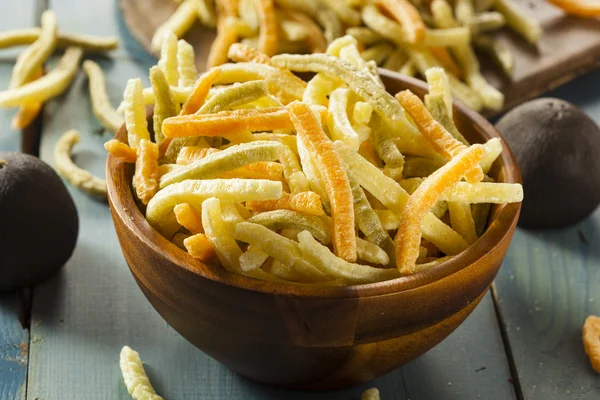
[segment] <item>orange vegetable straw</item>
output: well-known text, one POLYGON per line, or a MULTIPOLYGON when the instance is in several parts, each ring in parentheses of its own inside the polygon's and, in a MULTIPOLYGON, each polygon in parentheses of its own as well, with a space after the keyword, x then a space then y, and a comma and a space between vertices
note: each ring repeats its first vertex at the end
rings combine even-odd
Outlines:
POLYGON ((304 103, 294 101, 287 106, 292 121, 298 134, 321 171, 328 196, 331 202, 333 225, 333 250, 337 256, 349 262, 355 262, 357 258, 353 200, 350 184, 344 165, 331 141, 326 135, 310 108, 304 103))
POLYGON ((427 178, 423 182, 410 197, 403 212, 400 226, 395 238, 397 267, 402 274, 411 274, 415 272, 416 261, 419 255, 421 240, 421 224, 424 217, 436 203, 445 190, 453 186, 460 181, 466 172, 474 168, 482 158, 485 152, 483 146, 475 144, 462 151, 450 161, 427 178))
MULTIPOLYGON (((404 108, 410 115, 421 133, 429 140, 437 151, 448 159, 457 155, 467 147, 464 144, 457 140, 439 123, 434 119, 421 100, 409 90, 405 90, 396 94, 396 97, 404 108)), ((480 166, 477 165, 473 171, 469 171, 464 178, 470 183, 475 183, 481 181, 484 176, 480 166)))
POLYGON ((383 8, 397 21, 398 21, 406 32, 407 38, 410 43, 418 43, 423 41, 425 30, 425 25, 418 10, 407 0, 378 0, 377 3, 383 8))

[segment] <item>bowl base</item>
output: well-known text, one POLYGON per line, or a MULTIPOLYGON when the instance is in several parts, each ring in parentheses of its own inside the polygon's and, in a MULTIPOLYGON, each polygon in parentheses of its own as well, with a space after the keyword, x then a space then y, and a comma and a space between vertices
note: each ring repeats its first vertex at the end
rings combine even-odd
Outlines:
POLYGON ((348 388, 371 380, 395 369, 422 355, 444 339, 460 325, 480 302, 487 290, 468 305, 448 318, 417 332, 387 340, 350 346, 313 347, 309 346, 293 346, 247 340, 242 332, 224 332, 199 324, 190 324, 189 318, 184 315, 177 315, 173 308, 156 296, 136 278, 137 283, 152 305, 167 322, 181 335, 212 358, 222 363, 235 373, 257 382, 288 389, 311 390, 328 390, 348 388))

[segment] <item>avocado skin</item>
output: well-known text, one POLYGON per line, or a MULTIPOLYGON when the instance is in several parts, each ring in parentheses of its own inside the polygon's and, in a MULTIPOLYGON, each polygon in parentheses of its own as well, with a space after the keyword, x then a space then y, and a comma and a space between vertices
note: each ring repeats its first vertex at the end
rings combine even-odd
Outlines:
POLYGON ((20 153, 0 152, 0 160, 7 161, 0 170, 0 291, 6 291, 33 285, 49 277, 65 264, 70 257, 77 241, 79 221, 75 205, 64 183, 51 167, 34 156, 20 153))
POLYGON ((523 178, 524 198, 519 225, 528 228, 558 228, 577 223, 591 214, 600 202, 600 128, 589 116, 573 105, 563 100, 552 98, 541 98, 523 104, 513 109, 498 121, 496 127, 508 144, 517 159, 523 178))

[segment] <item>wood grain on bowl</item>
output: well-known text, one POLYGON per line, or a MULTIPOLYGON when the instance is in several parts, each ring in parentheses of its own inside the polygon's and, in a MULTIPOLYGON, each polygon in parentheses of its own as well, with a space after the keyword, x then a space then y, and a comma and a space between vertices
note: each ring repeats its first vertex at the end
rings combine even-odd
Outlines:
MULTIPOLYGON (((515 55, 515 69, 512 81, 506 78, 488 62, 483 62, 483 71, 486 78, 506 95, 504 107, 500 112, 485 111, 488 116, 499 114, 525 101, 572 80, 585 73, 600 66, 600 20, 584 19, 565 15, 562 11, 543 0, 528 0, 518 2, 532 16, 539 21, 544 30, 542 38, 537 47, 528 44, 524 39, 508 29, 499 32, 498 38, 515 55)), ((171 0, 119 0, 124 19, 133 36, 149 51, 152 37, 157 27, 169 18, 179 4, 171 0)), ((197 66, 204 71, 210 46, 215 36, 215 30, 202 26, 198 21, 184 38, 195 47, 197 66)))
MULTIPOLYGON (((197 347, 233 370, 254 380, 281 386, 308 388, 337 388, 364 382, 391 370, 424 353, 445 338, 470 314, 495 277, 512 237, 520 210, 520 204, 509 204, 495 207, 490 218, 488 230, 474 245, 449 261, 426 272, 385 282, 349 287, 306 287, 261 281, 230 273, 220 267, 203 264, 178 248, 150 227, 136 205, 131 189, 132 167, 110 156, 107 163, 107 178, 110 205, 117 234, 130 270, 149 301, 168 323, 197 347)), ((478 143, 499 135, 483 117, 456 103, 456 122, 469 140, 478 143)), ((494 178, 506 182, 520 182, 520 174, 510 151, 506 149, 492 171, 494 178)), ((422 97, 427 89, 420 81, 385 72, 381 76, 390 93, 408 88, 422 97)), ((123 127, 117 134, 118 139, 125 140, 126 134, 123 127)))

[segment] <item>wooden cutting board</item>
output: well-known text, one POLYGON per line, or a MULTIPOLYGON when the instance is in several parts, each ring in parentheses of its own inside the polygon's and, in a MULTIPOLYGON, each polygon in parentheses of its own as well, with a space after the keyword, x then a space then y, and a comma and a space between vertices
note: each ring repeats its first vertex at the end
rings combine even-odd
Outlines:
MULTIPOLYGON (((567 16, 560 10, 542 0, 521 0, 522 5, 543 25, 544 33, 541 41, 536 48, 528 44, 522 39, 509 30, 499 32, 498 36, 513 53, 516 60, 515 72, 512 81, 503 76, 492 67, 484 65, 484 74, 494 86, 500 89, 505 95, 505 107, 503 111, 567 82, 582 74, 600 66, 600 20, 583 19, 567 16)), ((149 51, 152 36, 157 27, 167 19, 177 7, 177 3, 172 0, 119 0, 124 20, 133 36, 149 51)), ((194 45, 196 52, 196 59, 199 70, 204 70, 209 49, 215 35, 215 30, 203 27, 198 23, 186 34, 185 39, 194 45)))

